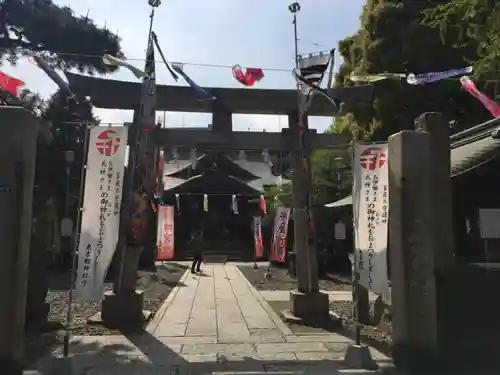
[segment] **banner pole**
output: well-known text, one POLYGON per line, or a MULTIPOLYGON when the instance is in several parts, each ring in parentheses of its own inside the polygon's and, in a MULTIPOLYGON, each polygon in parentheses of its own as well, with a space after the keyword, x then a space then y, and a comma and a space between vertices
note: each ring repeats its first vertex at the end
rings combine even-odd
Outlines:
POLYGON ((90 140, 90 131, 91 125, 86 121, 84 122, 85 130, 83 156, 83 163, 80 178, 80 182, 78 204, 77 214, 74 232, 74 240, 72 252, 72 260, 70 274, 70 284, 68 294, 68 303, 66 317, 66 326, 63 347, 63 356, 68 358, 69 352, 69 342, 73 320, 72 306, 73 300, 73 292, 75 285, 75 277, 77 266, 77 253, 80 235, 80 227, 83 208, 83 204, 86 172, 89 146, 90 140))
POLYGON ((359 307, 358 303, 359 295, 359 281, 358 262, 358 258, 356 248, 354 243, 353 246, 353 259, 354 263, 352 267, 352 271, 353 273, 352 277, 353 299, 353 307, 355 322, 355 344, 359 346, 361 343, 361 327, 359 317, 359 307))
MULTIPOLYGON (((356 246, 356 234, 357 236, 356 225, 358 212, 357 211, 357 205, 353 200, 353 242, 352 246, 353 254, 352 261, 353 259, 352 272, 352 282, 353 304, 353 309, 355 324, 355 345, 361 345, 361 328, 359 316, 359 280, 358 257, 356 246)), ((354 143, 352 148, 351 157, 352 190, 353 194, 355 191, 355 155, 356 143, 354 143)))

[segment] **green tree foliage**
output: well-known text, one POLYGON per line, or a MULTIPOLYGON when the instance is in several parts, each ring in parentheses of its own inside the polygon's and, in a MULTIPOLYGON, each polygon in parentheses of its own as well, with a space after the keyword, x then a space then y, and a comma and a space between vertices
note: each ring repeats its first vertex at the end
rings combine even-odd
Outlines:
MULTIPOLYGON (((47 173, 47 177, 61 181, 65 181, 66 177, 66 170, 65 151, 74 151, 74 161, 71 166, 70 171, 70 184, 69 189, 70 197, 69 201, 71 214, 76 216, 76 204, 80 185, 82 168, 85 156, 84 150, 85 134, 85 123, 84 119, 93 123, 97 123, 98 119, 93 115, 91 107, 83 104, 77 107, 74 102, 68 102, 64 96, 60 93, 56 91, 46 103, 41 114, 42 120, 51 124, 53 139, 50 146, 51 155, 51 163, 52 173, 47 173)), ((59 207, 64 208, 64 202, 66 202, 66 188, 65 184, 57 184, 53 187, 59 203, 59 207)))
MULTIPOLYGON (((476 66, 482 67, 490 57, 500 52, 481 47, 486 39, 473 39, 478 37, 494 39, 499 37, 481 27, 481 15, 475 14, 455 27, 457 20, 467 7, 459 4, 483 3, 487 10, 481 11, 491 13, 499 6, 493 1, 455 0, 443 5, 443 0, 367 0, 362 13, 360 30, 355 34, 339 42, 339 51, 343 58, 343 62, 336 80, 338 86, 352 85, 348 78, 351 73, 361 74, 370 73, 419 73, 463 67, 477 61, 476 66), (466 29, 471 17, 475 17, 477 27, 470 26, 470 30, 476 30, 475 34, 471 31, 460 32, 452 30, 466 29), (462 33, 465 39, 459 43, 462 33)), ((381 140, 400 130, 413 128, 414 119, 423 112, 434 111, 442 112, 451 120, 455 120, 457 124, 453 130, 457 131, 491 118, 489 114, 480 104, 461 89, 458 79, 453 79, 416 87, 408 85, 404 82, 392 81, 383 81, 376 84, 373 106, 350 108, 336 120, 340 129, 350 131, 356 139, 370 139, 381 140)), ((492 94, 491 90, 480 82, 478 86, 487 93, 492 94)), ((489 77, 498 77, 498 72, 490 71, 489 77)), ((491 25, 500 22, 498 18, 490 20, 491 25)))
POLYGON ((106 28, 97 27, 94 22, 87 17, 76 17, 70 8, 56 5, 50 0, 3 0, 0 4, 0 59, 7 59, 10 63, 14 63, 22 56, 34 51, 49 52, 50 62, 54 67, 62 69, 74 69, 91 74, 98 73, 103 74, 109 72, 116 71, 117 67, 104 65, 99 57, 106 53, 117 56, 121 56, 120 39, 106 28))
POLYGON ((440 30, 443 43, 452 44, 455 49, 477 52, 477 59, 473 61, 475 69, 475 77, 487 80, 498 80, 500 72, 500 2, 496 0, 455 0, 425 11, 424 23, 440 30))

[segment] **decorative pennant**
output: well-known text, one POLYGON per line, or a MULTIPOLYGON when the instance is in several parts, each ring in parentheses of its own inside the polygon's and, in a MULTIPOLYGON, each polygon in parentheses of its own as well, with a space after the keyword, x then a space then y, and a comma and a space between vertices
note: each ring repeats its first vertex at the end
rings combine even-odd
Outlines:
POLYGON ((350 76, 349 78, 352 82, 359 83, 373 83, 388 79, 393 80, 402 80, 406 78, 406 74, 390 73, 382 73, 380 74, 365 74, 367 75, 360 74, 362 75, 355 74, 350 76))
POLYGON ((463 88, 463 89, 480 101, 483 105, 491 114, 494 118, 500 117, 500 105, 491 99, 485 94, 478 90, 474 82, 467 76, 464 76, 459 79, 463 88))
POLYGON ((179 164, 179 155, 178 150, 177 148, 173 148, 172 151, 172 156, 173 160, 177 166, 178 168, 179 164))
POLYGON ((247 161, 246 154, 244 150, 240 150, 238 153, 238 157, 239 161, 245 162, 247 161))
POLYGON ((208 195, 206 194, 204 194, 203 203, 203 207, 205 212, 208 212, 208 195))
POLYGON ((175 196, 177 208, 178 214, 181 215, 180 200, 180 196, 177 192, 175 195, 175 196))
POLYGON ((171 65, 174 71, 184 78, 184 79, 194 91, 196 96, 199 101, 214 100, 216 99, 216 97, 207 92, 207 91, 195 83, 183 70, 183 64, 179 63, 172 63, 171 65))
POLYGON ((269 153, 268 150, 263 150, 262 155, 266 164, 267 165, 271 168, 273 165, 273 163, 269 153))
POLYGON ((190 152, 190 157, 191 165, 193 169, 196 169, 198 159, 197 156, 196 149, 191 149, 190 152))
POLYGON ((157 36, 153 30, 151 33, 151 35, 152 39, 167 69, 175 81, 178 81, 178 77, 179 78, 175 72, 172 69, 168 63, 165 57, 159 44, 157 36))
POLYGON ((156 260, 161 261, 172 260, 174 257, 174 206, 163 205, 159 207, 157 233, 157 249, 156 260))
POLYGON ((152 42, 150 42, 147 50, 145 68, 145 76, 142 82, 140 105, 138 123, 141 131, 146 132, 150 132, 156 127, 156 72, 154 50, 152 42))
POLYGON ((263 213, 267 215, 267 207, 265 198, 263 194, 261 194, 260 197, 260 207, 263 212, 263 213))
POLYGON ((407 79, 407 83, 413 85, 420 85, 430 83, 449 78, 461 75, 472 73, 474 67, 470 66, 464 68, 458 69, 454 69, 446 71, 440 72, 432 72, 420 74, 416 75, 412 73, 408 75, 407 79))
POLYGON ((312 102, 313 97, 315 93, 319 93, 329 99, 336 108, 337 104, 328 95, 326 91, 320 88, 320 85, 324 75, 332 58, 332 54, 325 54, 321 53, 318 55, 310 55, 306 58, 301 58, 299 61, 299 68, 294 69, 292 73, 294 77, 299 83, 299 89, 301 94, 300 105, 299 104, 301 114, 305 113, 309 108, 312 102))
POLYGON ((2 72, 0 72, 0 88, 15 97, 18 98, 20 92, 20 88, 25 85, 25 82, 14 77, 8 75, 2 72))
POLYGON ((263 70, 259 68, 248 68, 244 71, 240 65, 234 65, 232 68, 233 75, 237 81, 246 86, 253 86, 257 82, 261 80, 264 76, 263 70))
POLYGON ((102 61, 105 65, 114 66, 124 67, 125 68, 132 72, 136 78, 141 79, 145 78, 147 76, 146 72, 143 71, 128 63, 127 63, 125 59, 121 59, 108 54, 106 54, 102 56, 102 61))
POLYGON ((239 213, 239 211, 237 197, 234 193, 232 196, 232 208, 233 214, 238 215, 239 213))
POLYGON ((253 218, 254 230, 254 239, 255 255, 255 259, 258 259, 262 257, 264 248, 263 244, 262 233, 262 221, 261 217, 257 216, 253 218))
POLYGON ((287 247, 287 242, 288 224, 290 217, 290 208, 279 206, 276 210, 276 215, 274 221, 273 231, 273 235, 271 241, 271 260, 276 261, 281 263, 285 263, 286 259, 287 247))

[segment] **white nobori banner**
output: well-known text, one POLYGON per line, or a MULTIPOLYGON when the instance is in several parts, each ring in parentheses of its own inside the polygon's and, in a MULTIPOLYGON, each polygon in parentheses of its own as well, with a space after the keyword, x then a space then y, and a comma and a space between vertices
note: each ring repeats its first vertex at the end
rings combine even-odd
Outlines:
POLYGON ((389 296, 389 287, 387 267, 388 225, 389 203, 388 170, 388 144, 356 144, 354 149, 353 172, 353 214, 356 256, 360 284, 378 294, 389 296))
POLYGON ((76 292, 78 297, 98 301, 102 300, 104 280, 115 251, 118 240, 123 183, 124 167, 128 130, 126 126, 120 127, 97 126, 90 130, 82 217, 81 222, 80 239, 78 249, 78 263, 76 283, 76 292))

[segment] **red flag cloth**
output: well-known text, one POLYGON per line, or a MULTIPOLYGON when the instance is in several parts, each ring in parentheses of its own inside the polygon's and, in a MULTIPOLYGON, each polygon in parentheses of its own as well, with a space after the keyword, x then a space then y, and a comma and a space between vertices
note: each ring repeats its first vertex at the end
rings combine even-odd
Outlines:
POLYGON ((18 97, 19 93, 19 89, 20 87, 25 85, 25 82, 22 81, 14 77, 12 77, 2 72, 0 72, 0 89, 1 89, 8 92, 12 95, 16 97, 18 97))
POLYGON ((263 212, 263 213, 267 215, 267 207, 264 195, 260 195, 260 203, 261 209, 263 212))
POLYGON ((234 65, 232 69, 233 75, 240 83, 246 86, 253 86, 257 82, 261 80, 264 76, 263 70, 259 68, 246 68, 245 73, 240 65, 234 65))
POLYGON ((500 105, 495 102, 486 95, 479 90, 477 88, 474 82, 467 76, 463 76, 460 80, 463 89, 480 101, 483 105, 491 114, 494 118, 500 117, 500 105))
POLYGON ((157 237, 157 249, 156 260, 161 261, 172 260, 174 257, 174 207, 166 205, 160 205, 158 210, 157 237))

